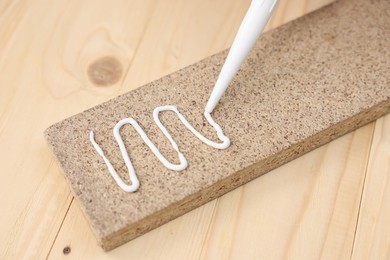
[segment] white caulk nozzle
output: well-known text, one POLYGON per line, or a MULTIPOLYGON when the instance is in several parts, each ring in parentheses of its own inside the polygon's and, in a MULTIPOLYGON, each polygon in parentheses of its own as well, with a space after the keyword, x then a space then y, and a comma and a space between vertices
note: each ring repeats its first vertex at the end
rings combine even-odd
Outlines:
POLYGON ((242 22, 234 40, 228 55, 212 92, 205 109, 205 113, 212 113, 222 96, 234 77, 238 70, 260 35, 268 21, 279 0, 252 0, 251 4, 242 22))

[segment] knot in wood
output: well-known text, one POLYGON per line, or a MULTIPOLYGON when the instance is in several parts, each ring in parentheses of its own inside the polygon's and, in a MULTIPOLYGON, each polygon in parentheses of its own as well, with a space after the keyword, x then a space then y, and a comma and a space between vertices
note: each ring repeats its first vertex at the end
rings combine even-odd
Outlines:
POLYGON ((118 82, 122 76, 123 71, 121 63, 116 59, 112 57, 103 57, 97 60, 91 64, 88 68, 88 76, 92 83, 98 86, 109 86, 114 84, 118 82))

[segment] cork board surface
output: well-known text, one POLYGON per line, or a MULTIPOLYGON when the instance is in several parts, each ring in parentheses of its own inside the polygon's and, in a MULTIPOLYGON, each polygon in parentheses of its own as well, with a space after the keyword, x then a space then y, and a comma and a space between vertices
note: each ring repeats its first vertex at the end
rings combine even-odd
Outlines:
POLYGON ((390 2, 386 0, 371 1, 355 0, 338 2, 263 35, 220 102, 213 114, 214 119, 221 125, 226 135, 230 137, 232 144, 227 150, 217 150, 204 144, 189 132, 173 113, 168 112, 161 114, 161 120, 168 129, 189 162, 189 167, 181 172, 170 171, 160 163, 131 126, 124 126, 121 133, 141 184, 140 189, 134 193, 126 193, 119 188, 109 173, 103 160, 95 151, 89 140, 89 131, 94 130, 96 139, 113 165, 124 180, 128 181, 127 170, 112 132, 113 127, 121 118, 133 117, 170 161, 178 163, 177 155, 153 121, 152 112, 155 107, 168 104, 176 105, 193 126, 209 138, 216 140, 216 135, 203 116, 203 110, 227 53, 222 52, 123 95, 55 124, 46 130, 45 135, 56 156, 73 191, 100 245, 107 250, 114 248, 150 230, 315 148, 380 117, 390 111, 390 79, 389 75, 390 47, 390 2))

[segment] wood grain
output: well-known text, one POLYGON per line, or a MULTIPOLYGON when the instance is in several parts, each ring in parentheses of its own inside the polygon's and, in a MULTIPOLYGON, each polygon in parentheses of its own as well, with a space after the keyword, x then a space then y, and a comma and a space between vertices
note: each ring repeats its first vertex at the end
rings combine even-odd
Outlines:
POLYGON ((386 116, 376 122, 374 138, 372 144, 366 179, 364 188, 354 246, 353 259, 389 259, 390 253, 390 229, 388 228, 390 216, 390 125, 390 116, 386 116))
POLYGON ((0 192, 1 217, 0 226, 0 259, 43 258, 47 256, 70 205, 71 197, 69 189, 62 177, 51 153, 47 148, 42 134, 45 128, 54 122, 107 99, 110 95, 114 95, 118 87, 98 88, 89 83, 86 74, 89 63, 103 56, 111 55, 120 60, 124 68, 129 65, 140 39, 154 5, 153 1, 133 1, 125 6, 123 1, 83 1, 83 5, 77 1, 53 1, 37 0, 33 1, 12 1, 1 5, 1 22, 0 57, 1 83, 0 106, 1 187, 0 192), (112 9, 114 2, 122 7, 112 9), (94 10, 88 17, 85 10, 94 10))
MULTIPOLYGON (((232 256, 247 251, 248 256, 260 256, 264 253, 251 241, 268 241, 266 251, 275 255, 316 256, 346 259, 351 252, 351 236, 355 231, 356 206, 359 202, 365 173, 362 165, 369 165, 355 241, 353 256, 357 259, 366 256, 389 258, 387 216, 388 197, 386 191, 388 167, 388 131, 378 130, 389 123, 389 117, 379 120, 373 135, 370 125, 317 150, 279 169, 169 223, 109 253, 104 253, 97 245, 76 203, 72 202, 70 192, 42 137, 43 130, 53 123, 219 51, 229 46, 250 1, 144 1, 81 1, 16 0, 0 2, 0 87, 0 179, 0 258, 5 259, 71 257, 75 259, 140 257, 173 259, 232 256), (121 64, 124 74, 112 86, 100 87, 93 84, 88 75, 88 67, 99 59, 112 56, 121 64), (260 204, 261 212, 254 212, 262 220, 252 228, 251 216, 248 212, 252 203, 260 204), (293 228, 289 234, 277 226, 262 226, 265 222, 293 228), (71 246, 70 255, 63 255, 63 248, 71 246), (209 19, 213 19, 213 26, 206 26, 209 19), (375 145, 370 149, 371 135, 375 145), (259 200, 252 198, 249 194, 256 194, 259 200), (313 249, 310 241, 315 236, 313 249), (187 14, 181 14, 179 10, 186 10, 187 14), (350 176, 354 168, 354 179, 350 176), (309 184, 316 185, 309 190, 309 184), (264 230, 272 230, 267 235, 264 230), (285 242, 279 243, 278 237, 285 242), (364 159, 370 153, 369 160, 364 159)), ((330 0, 284 0, 270 23, 272 27, 332 1, 330 0)))
POLYGON ((372 124, 341 138, 279 168, 241 187, 217 200, 213 219, 202 254, 202 258, 211 259, 323 259, 348 259, 352 251, 354 232, 356 224, 366 167, 373 128, 372 124))

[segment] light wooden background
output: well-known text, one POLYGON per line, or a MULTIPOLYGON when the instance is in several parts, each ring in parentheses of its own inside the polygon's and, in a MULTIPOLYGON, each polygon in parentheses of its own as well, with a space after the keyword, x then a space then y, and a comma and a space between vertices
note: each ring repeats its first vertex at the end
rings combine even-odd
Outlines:
MULTIPOLYGON (((105 253, 97 246, 93 236, 73 197, 51 152, 43 138, 44 129, 54 123, 229 47, 250 0, 83 0, 0 0, 0 240, 0 259, 44 258, 57 259, 228 259, 349 259, 390 259, 390 249, 390 116, 385 117, 312 152, 110 252, 105 253)), ((267 28, 274 27, 328 3, 333 0, 284 0, 267 28)))

